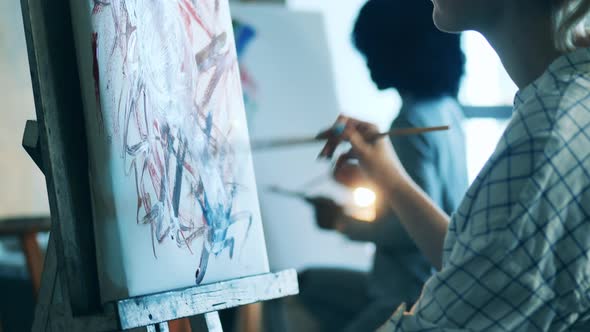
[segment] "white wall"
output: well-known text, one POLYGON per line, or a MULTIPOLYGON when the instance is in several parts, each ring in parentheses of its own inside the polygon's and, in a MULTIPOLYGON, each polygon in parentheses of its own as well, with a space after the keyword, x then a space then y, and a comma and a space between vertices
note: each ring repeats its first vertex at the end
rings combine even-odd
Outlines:
POLYGON ((379 92, 371 80, 363 58, 354 48, 352 44, 351 34, 355 20, 359 10, 366 0, 287 0, 288 6, 293 9, 310 10, 318 11, 324 15, 324 20, 327 28, 329 47, 333 59, 334 75, 337 93, 341 109, 344 113, 377 123, 384 128, 388 128, 393 116, 397 114, 400 106, 399 96, 393 91, 379 92))
MULTIPOLYGON (((338 115, 339 103, 334 86, 332 58, 327 44, 323 16, 315 11, 290 11, 282 6, 270 5, 232 5, 232 14, 235 19, 252 27, 256 32, 256 36, 241 60, 242 70, 246 71, 256 84, 257 88, 255 107, 248 107, 250 136, 254 141, 272 138, 297 137, 315 134, 330 124, 338 115)), ((271 269, 276 270, 288 268, 302 269, 315 266, 330 266, 366 270, 372 264, 371 247, 363 243, 353 242, 334 232, 322 231, 316 227, 311 207, 301 200, 280 196, 268 190, 272 185, 305 192, 310 195, 323 193, 335 197, 340 193, 330 182, 330 163, 315 161, 321 145, 306 146, 253 152, 256 177, 271 269), (310 179, 322 177, 315 186, 309 185, 310 179)))
MULTIPOLYGON (((270 195, 264 192, 264 187, 270 183, 282 185, 288 188, 294 188, 317 175, 322 165, 311 166, 303 163, 313 163, 317 148, 312 147, 307 149, 266 154, 254 153, 256 169, 270 260, 273 269, 292 267, 300 268, 319 265, 330 266, 339 266, 366 270, 370 267, 372 254, 369 248, 358 243, 353 243, 336 234, 321 231, 313 227, 313 217, 309 208, 302 203, 270 195), (295 160, 288 165, 297 170, 287 177, 283 176, 282 181, 276 182, 277 178, 266 165, 270 160, 271 155, 279 161, 273 166, 279 168, 280 161, 295 160)), ((400 107, 400 100, 394 91, 379 92, 372 82, 362 56, 353 48, 351 34, 358 11, 365 0, 286 0, 289 9, 309 11, 321 14, 327 32, 319 31, 315 33, 325 33, 327 38, 326 50, 330 59, 331 73, 321 72, 326 75, 330 74, 334 88, 336 110, 328 109, 305 115, 300 111, 287 117, 291 126, 285 129, 284 136, 308 134, 319 128, 328 126, 337 113, 341 112, 377 123, 384 129, 389 127, 390 122, 400 107), (294 118, 306 116, 315 121, 297 122, 294 118)), ((276 136, 277 127, 261 126, 254 120, 251 129, 251 136, 257 138, 276 136)), ((316 40, 321 37, 311 35, 309 40, 316 40)), ((283 171, 290 168, 285 166, 283 171)))
POLYGON ((0 218, 4 216, 43 214, 48 213, 48 207, 45 184, 43 175, 21 147, 21 142, 26 119, 35 119, 35 112, 22 19, 20 7, 20 1, 14 0, 0 1, 0 218))

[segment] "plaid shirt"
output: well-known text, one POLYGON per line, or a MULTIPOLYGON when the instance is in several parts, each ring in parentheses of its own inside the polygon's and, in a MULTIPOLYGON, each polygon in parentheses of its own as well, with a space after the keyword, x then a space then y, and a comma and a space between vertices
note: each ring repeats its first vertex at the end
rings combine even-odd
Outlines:
POLYGON ((426 282, 420 299, 411 313, 406 313, 403 304, 379 331, 590 331, 590 165, 590 50, 582 49, 557 59, 540 78, 516 95, 514 114, 494 153, 469 190, 450 223, 443 254, 443 268, 426 282))

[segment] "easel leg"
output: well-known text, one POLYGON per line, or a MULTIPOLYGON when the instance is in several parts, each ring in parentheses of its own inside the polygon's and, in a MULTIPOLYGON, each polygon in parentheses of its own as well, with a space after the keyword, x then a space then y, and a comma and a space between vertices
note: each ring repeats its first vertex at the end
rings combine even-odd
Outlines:
POLYGON ((164 323, 161 323, 154 325, 147 326, 147 332, 169 332, 168 323, 166 322, 162 322, 164 323))
POLYGON ((69 296, 66 288, 61 287, 60 277, 57 264, 57 255, 53 233, 50 236, 41 282, 41 287, 35 311, 35 315, 32 330, 34 332, 61 331, 65 331, 68 324, 68 319, 71 319, 71 310, 69 306, 69 296))
POLYGON ((57 261, 56 252, 53 235, 50 235, 41 282, 41 286, 35 311, 35 315, 32 330, 41 332, 48 331, 50 327, 49 318, 50 314, 49 312, 51 304, 52 304, 56 286, 56 282, 58 278, 57 267, 57 261))
POLYGON ((205 318, 208 329, 209 332, 223 332, 223 331, 219 315, 217 311, 214 312, 206 313, 205 318))
POLYGON ((242 328, 244 332, 257 332, 261 331, 262 321, 262 303, 256 303, 244 306, 243 306, 238 309, 238 324, 242 328))
POLYGON ((192 329, 190 325, 190 320, 187 318, 183 318, 181 319, 174 320, 168 322, 170 332, 192 332, 192 329))
POLYGON ((41 285, 41 280, 43 265, 43 256, 36 237, 37 233, 35 232, 29 232, 21 235, 20 239, 23 250, 25 254, 28 269, 31 280, 33 285, 33 289, 35 297, 37 298, 41 285))

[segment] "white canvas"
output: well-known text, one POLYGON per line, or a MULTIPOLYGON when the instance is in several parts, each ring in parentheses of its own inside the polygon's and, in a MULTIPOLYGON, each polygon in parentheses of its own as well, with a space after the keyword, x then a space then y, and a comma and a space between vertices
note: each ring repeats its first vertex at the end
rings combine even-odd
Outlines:
POLYGON ((85 106, 98 264, 102 301, 106 301, 268 272, 268 266, 248 137, 230 15, 227 0, 70 0, 85 106))
MULTIPOLYGON (((326 33, 324 17, 318 12, 291 10, 283 6, 266 4, 239 4, 231 3, 234 21, 253 31, 254 35, 243 48, 240 64, 246 79, 243 85, 248 99, 247 108, 251 136, 253 141, 314 135, 331 124, 341 110, 337 99, 332 59, 326 33)), ((373 245, 353 242, 336 233, 320 230, 315 224, 313 212, 308 204, 300 200, 281 196, 269 191, 269 187, 276 185, 289 189, 304 191, 310 194, 322 194, 338 198, 342 197, 342 189, 337 188, 329 177, 331 164, 315 161, 322 144, 311 145, 254 152, 254 162, 271 267, 277 270, 288 268, 303 269, 316 266, 340 267, 363 270, 370 269, 373 245)))

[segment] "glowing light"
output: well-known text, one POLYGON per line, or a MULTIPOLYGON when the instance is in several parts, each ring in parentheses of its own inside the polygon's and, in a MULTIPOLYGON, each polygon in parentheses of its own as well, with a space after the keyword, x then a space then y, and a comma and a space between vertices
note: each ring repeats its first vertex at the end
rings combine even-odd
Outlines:
POLYGON ((362 207, 369 207, 375 204, 376 199, 376 195, 375 192, 367 188, 361 187, 357 188, 353 191, 353 196, 354 202, 357 206, 362 207))

